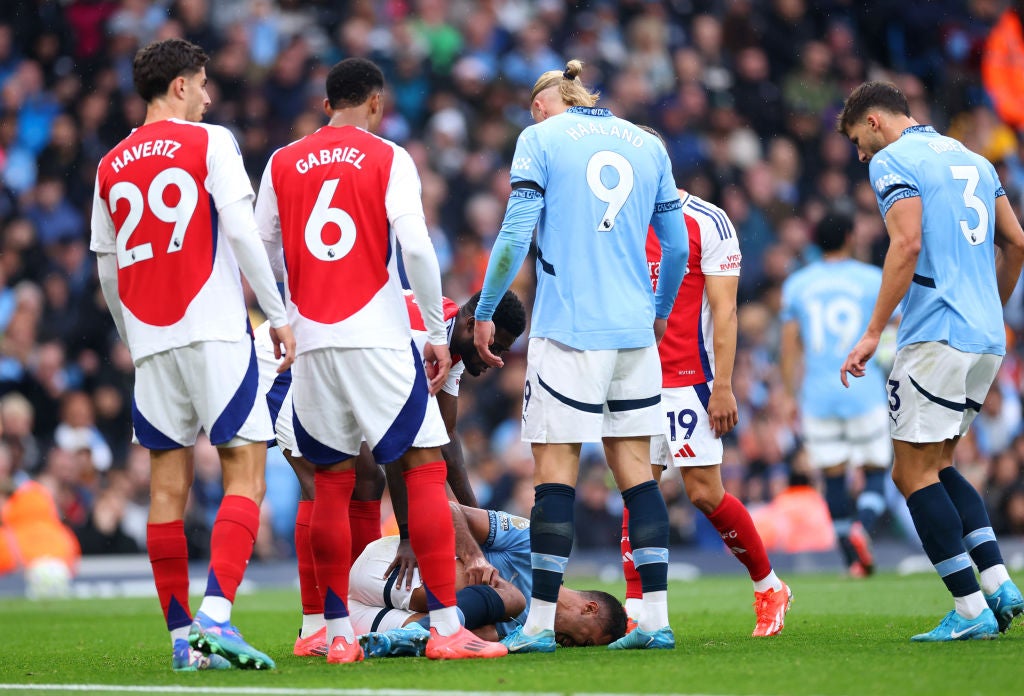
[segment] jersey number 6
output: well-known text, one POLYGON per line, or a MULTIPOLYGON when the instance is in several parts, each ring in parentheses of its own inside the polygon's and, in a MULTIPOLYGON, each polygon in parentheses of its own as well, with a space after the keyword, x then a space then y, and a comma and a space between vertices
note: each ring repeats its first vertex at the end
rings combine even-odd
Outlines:
POLYGON ((320 260, 330 262, 342 259, 351 251, 355 243, 357 231, 352 218, 344 209, 329 206, 339 184, 340 179, 331 179, 324 182, 305 226, 304 235, 305 244, 314 257, 320 260), (323 230, 329 224, 337 225, 340 231, 339 239, 332 244, 326 244, 323 239, 323 230))

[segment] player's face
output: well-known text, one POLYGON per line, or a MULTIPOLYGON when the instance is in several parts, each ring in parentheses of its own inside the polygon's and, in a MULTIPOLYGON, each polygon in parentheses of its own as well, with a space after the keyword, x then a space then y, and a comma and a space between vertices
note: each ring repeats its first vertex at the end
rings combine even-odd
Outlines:
POLYGON ((556 642, 563 647, 582 647, 600 645, 608 645, 611 641, 611 637, 603 633, 597 614, 577 614, 569 611, 567 616, 563 616, 561 611, 556 617, 555 634, 556 642))
POLYGON ((186 104, 186 113, 185 120, 192 122, 197 122, 201 121, 211 101, 206 88, 207 80, 205 66, 193 75, 184 77, 185 82, 184 97, 186 104))
POLYGON ((847 128, 846 134, 857 149, 859 160, 863 163, 869 162, 871 158, 888 144, 884 140, 877 122, 869 117, 847 128))

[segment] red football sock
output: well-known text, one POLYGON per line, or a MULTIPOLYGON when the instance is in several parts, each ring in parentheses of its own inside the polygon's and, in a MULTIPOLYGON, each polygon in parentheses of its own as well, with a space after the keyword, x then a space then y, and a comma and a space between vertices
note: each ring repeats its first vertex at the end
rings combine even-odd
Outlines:
POLYGON ((350 500, 349 517, 352 541, 351 554, 352 563, 357 558, 369 543, 381 538, 381 500, 366 501, 350 500))
POLYGON ((620 544, 624 577, 626 582, 626 599, 641 599, 643 594, 640 576, 633 562, 632 555, 632 549, 628 531, 629 511, 624 507, 622 513, 622 528, 620 544))
POLYGON ((761 580, 768 576, 772 569, 762 540, 756 529, 749 513, 743 504, 727 492, 718 507, 707 517, 718 531, 726 545, 739 561, 745 565, 753 581, 761 580))
POLYGON ((455 565, 452 561, 455 555, 454 533, 445 487, 447 469, 444 461, 436 461, 403 472, 408 494, 408 520, 411 545, 416 556, 427 597, 428 609, 433 610, 455 605, 455 565))
POLYGON ((303 615, 323 613, 323 601, 317 587, 315 561, 310 538, 311 534, 310 527, 314 502, 309 500, 299 501, 295 524, 295 542, 302 609, 303 615))
POLYGON ((318 470, 315 474, 315 497, 312 513, 310 535, 313 555, 316 560, 316 579, 323 605, 325 618, 329 620, 348 616, 347 604, 351 561, 351 541, 349 521, 349 505, 355 482, 355 469, 334 472, 318 470))
POLYGON ((228 495, 223 498, 214 523, 211 535, 211 550, 210 573, 206 594, 223 597, 232 603, 251 556, 259 525, 259 507, 254 501, 246 497, 237 495, 228 495))
POLYGON ((188 597, 189 585, 187 542, 182 519, 171 522, 147 525, 147 548, 156 587, 168 630, 189 626, 192 620, 188 597))

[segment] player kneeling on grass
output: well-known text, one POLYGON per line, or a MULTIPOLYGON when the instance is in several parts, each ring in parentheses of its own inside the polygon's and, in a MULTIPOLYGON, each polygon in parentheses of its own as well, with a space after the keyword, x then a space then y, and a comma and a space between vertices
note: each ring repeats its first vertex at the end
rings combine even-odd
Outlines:
MULTIPOLYGON (((303 616, 301 628, 292 652, 298 656, 323 656, 327 653, 326 627, 323 601, 317 588, 315 557, 310 539, 310 521, 314 495, 314 466, 303 458, 296 445, 292 427, 291 372, 278 374, 267 325, 256 328, 255 339, 260 370, 261 392, 265 394, 275 425, 277 444, 293 468, 300 482, 301 495, 296 518, 295 540, 303 616)), ((474 323, 473 314, 479 298, 479 292, 461 306, 444 297, 444 314, 453 364, 448 377, 435 397, 450 440, 441 450, 446 464, 448 483, 458 502, 474 507, 478 506, 462 460, 461 444, 456 431, 459 389, 462 375, 480 376, 488 369, 472 342, 474 323)), ((367 545, 381 537, 380 503, 384 486, 384 474, 364 442, 355 464, 356 479, 349 510, 353 563, 367 545)), ((406 522, 407 508, 405 483, 399 465, 389 464, 385 467, 393 506, 401 533, 401 540, 391 557, 399 571, 400 580, 417 566, 409 541, 406 522)), ((497 329, 493 352, 503 355, 525 329, 525 309, 516 295, 509 290, 499 303, 494 317, 497 329)), ((421 355, 428 336, 418 304, 412 292, 405 292, 406 304, 414 342, 421 355)))
MULTIPOLYGON (((483 639, 497 640, 511 634, 526 619, 526 599, 532 591, 530 520, 499 511, 477 509, 451 502, 456 538, 456 574, 458 606, 463 615, 465 626, 483 639)), ((429 634, 426 628, 426 593, 415 570, 403 579, 393 561, 399 538, 391 535, 369 544, 352 566, 349 605, 353 625, 368 656, 392 656, 421 655, 429 634)), ((563 647, 606 645, 624 635, 626 620, 624 608, 613 595, 598 591, 578 591, 562 586, 559 592, 554 627, 556 642, 563 647)))

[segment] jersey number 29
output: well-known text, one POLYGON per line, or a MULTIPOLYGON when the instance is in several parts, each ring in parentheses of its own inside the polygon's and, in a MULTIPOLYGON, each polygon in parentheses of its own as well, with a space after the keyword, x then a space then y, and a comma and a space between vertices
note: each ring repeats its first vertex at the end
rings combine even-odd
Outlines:
POLYGON ((150 184, 145 198, 137 185, 131 182, 123 181, 114 184, 109 191, 109 203, 112 212, 116 212, 122 200, 127 201, 129 209, 123 224, 116 234, 116 247, 118 267, 123 269, 136 263, 152 259, 154 254, 152 244, 148 242, 129 248, 128 243, 143 217, 146 204, 157 219, 174 225, 167 249, 168 254, 181 251, 184 244, 186 232, 198 204, 198 187, 191 175, 181 168, 169 168, 156 175, 150 184), (180 192, 176 205, 167 205, 164 200, 165 191, 173 185, 180 192))

